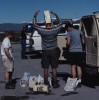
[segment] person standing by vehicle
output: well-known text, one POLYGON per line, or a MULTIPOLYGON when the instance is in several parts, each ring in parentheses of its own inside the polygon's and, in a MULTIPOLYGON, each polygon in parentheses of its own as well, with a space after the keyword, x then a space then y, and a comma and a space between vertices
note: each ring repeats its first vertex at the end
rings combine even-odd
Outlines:
POLYGON ((26 50, 26 27, 24 27, 21 33, 21 43, 22 47, 21 54, 21 58, 24 59, 27 57, 25 56, 26 50))
POLYGON ((72 68, 72 77, 75 78, 76 78, 78 74, 78 82, 80 85, 82 78, 82 68, 83 54, 83 48, 82 44, 85 44, 84 36, 83 32, 77 29, 74 29, 72 24, 70 23, 68 23, 65 27, 65 28, 67 31, 68 32, 66 36, 67 40, 67 48, 68 48, 70 53, 68 61, 69 60, 70 61, 72 68), (77 68, 77 72, 76 70, 77 68))
MULTIPOLYGON (((42 38, 42 50, 43 48, 42 52, 43 50, 42 59, 42 66, 44 69, 44 83, 48 85, 49 84, 48 79, 48 69, 50 64, 52 68, 52 84, 53 88, 57 88, 61 85, 58 84, 57 77, 57 70, 56 70, 58 66, 58 55, 59 57, 57 42, 57 34, 59 33, 62 26, 62 22, 61 21, 55 12, 51 12, 52 14, 56 16, 56 17, 59 22, 60 23, 56 26, 58 27, 53 27, 51 20, 46 21, 46 28, 43 28, 37 25, 36 18, 39 12, 38 10, 34 15, 33 24, 33 26, 38 32, 41 36, 42 38)), ((46 18, 48 17, 46 16, 45 16, 46 18)))
POLYGON ((34 43, 34 41, 32 37, 34 33, 34 30, 31 25, 28 25, 27 34, 29 41, 29 51, 32 52, 32 47, 34 43))
MULTIPOLYGON (((6 83, 9 83, 10 84, 12 80, 12 76, 14 69, 14 59, 12 53, 12 46, 10 40, 11 39, 13 38, 13 33, 9 33, 11 32, 7 33, 7 34, 2 43, 1 48, 2 61, 5 69, 5 79, 6 83)), ((14 88, 11 84, 9 87, 10 88, 14 88)))

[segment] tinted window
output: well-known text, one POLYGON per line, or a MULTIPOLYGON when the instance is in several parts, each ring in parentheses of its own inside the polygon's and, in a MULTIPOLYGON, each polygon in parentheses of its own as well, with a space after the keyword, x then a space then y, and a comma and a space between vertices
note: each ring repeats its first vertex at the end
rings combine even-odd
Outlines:
POLYGON ((96 36, 97 35, 96 31, 97 33, 96 29, 96 26, 94 21, 92 17, 93 16, 91 16, 87 18, 83 18, 82 20, 84 24, 85 28, 86 31, 88 36, 96 36))

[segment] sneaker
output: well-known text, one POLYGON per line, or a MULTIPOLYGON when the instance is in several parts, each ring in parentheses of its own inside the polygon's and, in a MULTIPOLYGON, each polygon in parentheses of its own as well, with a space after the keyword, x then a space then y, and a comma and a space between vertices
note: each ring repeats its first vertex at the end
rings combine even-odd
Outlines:
POLYGON ((49 82, 50 81, 46 80, 45 79, 44 84, 49 86, 49 89, 51 87, 49 82))
POLYGON ((13 82, 8 82, 7 84, 6 82, 5 88, 8 89, 15 89, 16 88, 16 84, 12 83, 13 82))
POLYGON ((79 78, 78 83, 81 83, 81 79, 80 80, 79 78))
POLYGON ((81 80, 77 80, 76 85, 77 87, 80 82, 81 84, 81 80))
POLYGON ((78 87, 76 88, 80 88, 82 84, 81 85, 81 80, 77 80, 76 86, 78 87))
POLYGON ((59 88, 61 86, 57 83, 54 83, 52 84, 53 88, 59 88))
POLYGON ((82 84, 80 83, 78 83, 77 88, 81 88, 82 84))
POLYGON ((58 84, 58 80, 56 80, 52 79, 52 87, 55 88, 59 88, 61 86, 58 84))
POLYGON ((10 85, 12 84, 6 84, 5 87, 7 89, 15 89, 16 86, 14 84, 10 85))

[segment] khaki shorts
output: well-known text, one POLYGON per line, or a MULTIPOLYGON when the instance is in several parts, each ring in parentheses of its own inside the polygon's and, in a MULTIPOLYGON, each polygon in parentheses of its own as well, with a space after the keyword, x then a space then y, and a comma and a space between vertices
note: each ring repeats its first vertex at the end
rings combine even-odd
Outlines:
POLYGON ((3 63, 4 68, 5 66, 5 71, 8 72, 13 72, 14 70, 14 61, 10 61, 9 59, 2 59, 3 63))

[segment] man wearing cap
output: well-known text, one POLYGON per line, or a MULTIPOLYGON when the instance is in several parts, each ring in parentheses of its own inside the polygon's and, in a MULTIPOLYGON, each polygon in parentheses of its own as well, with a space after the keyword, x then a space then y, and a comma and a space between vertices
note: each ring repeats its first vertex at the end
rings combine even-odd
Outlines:
POLYGON ((52 25, 52 20, 51 22, 49 11, 44 11, 45 18, 46 24, 45 26, 47 27, 43 28, 37 25, 36 18, 39 12, 38 10, 34 15, 33 23, 33 27, 38 31, 42 38, 42 53, 43 51, 42 56, 42 66, 44 69, 44 83, 48 85, 49 84, 48 81, 48 71, 49 65, 51 65, 52 71, 52 84, 53 88, 58 88, 59 86, 57 79, 57 72, 56 68, 58 67, 58 58, 59 56, 57 42, 57 35, 60 31, 60 30, 62 27, 62 23, 61 21, 55 12, 51 12, 51 14, 55 15, 57 19, 59 22, 59 23, 56 27, 52 25))
POLYGON ((27 29, 25 25, 21 33, 21 46, 22 44, 21 57, 22 59, 26 59, 25 52, 26 54, 26 31, 27 29))

